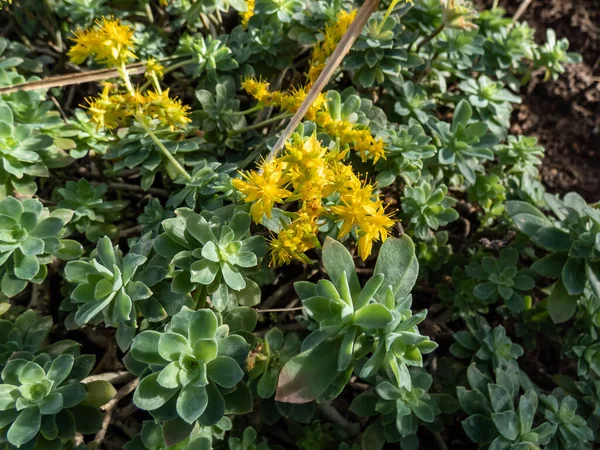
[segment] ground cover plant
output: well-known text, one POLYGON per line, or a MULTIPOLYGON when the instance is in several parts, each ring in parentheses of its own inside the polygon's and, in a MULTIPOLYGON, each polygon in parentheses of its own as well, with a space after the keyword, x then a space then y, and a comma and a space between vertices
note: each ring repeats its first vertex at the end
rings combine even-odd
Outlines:
POLYGON ((498 0, 485 10, 465 0, 363 1, 326 0, 16 0, 0 2, 0 432, 0 449, 249 450, 253 449, 358 450, 402 449, 573 450, 597 448, 600 438, 600 209, 575 192, 547 193, 540 173, 545 151, 535 137, 510 132, 513 113, 530 81, 555 83, 580 56, 569 51, 569 42, 550 28, 539 42, 532 27, 507 14, 498 0))

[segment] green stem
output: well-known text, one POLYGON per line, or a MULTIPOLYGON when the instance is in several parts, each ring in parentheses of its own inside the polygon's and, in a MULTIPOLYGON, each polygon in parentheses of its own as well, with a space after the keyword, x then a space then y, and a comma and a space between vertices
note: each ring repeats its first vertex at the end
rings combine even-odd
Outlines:
POLYGON ((150 128, 146 124, 143 117, 137 116, 135 118, 142 127, 148 134, 163 154, 171 163, 175 168, 188 182, 192 179, 188 172, 184 168, 158 138, 150 128))
MULTIPOLYGON (((163 76, 178 69, 187 65, 194 63, 195 59, 194 58, 181 61, 165 68, 163 72, 163 76)), ((141 88, 142 91, 146 90, 152 83, 152 81, 148 81, 142 85, 141 88)))
POLYGON ((392 1, 385 14, 383 18, 376 31, 376 34, 379 34, 383 28, 387 20, 391 14, 396 5, 401 1, 399 0, 392 0, 392 1))
POLYGON ((492 11, 493 10, 497 9, 499 1, 500 0, 494 0, 492 7, 492 11))
POLYGON ((288 113, 284 113, 266 120, 246 127, 238 130, 233 130, 228 133, 229 136, 234 136, 252 130, 261 128, 272 123, 277 122, 283 119, 287 118, 292 117, 293 114, 288 113))
POLYGON ((132 85, 126 65, 125 61, 123 61, 118 69, 119 73, 124 81, 126 86, 127 91, 131 94, 134 94, 135 92, 132 85))
POLYGON ((445 27, 445 23, 442 23, 429 35, 422 41, 417 45, 416 52, 418 52, 422 47, 428 43, 438 35, 442 32, 445 27))
POLYGON ((260 103, 259 103, 253 107, 243 111, 239 111, 232 113, 232 115, 237 116, 245 115, 250 114, 254 112, 262 110, 264 107, 265 106, 260 103))

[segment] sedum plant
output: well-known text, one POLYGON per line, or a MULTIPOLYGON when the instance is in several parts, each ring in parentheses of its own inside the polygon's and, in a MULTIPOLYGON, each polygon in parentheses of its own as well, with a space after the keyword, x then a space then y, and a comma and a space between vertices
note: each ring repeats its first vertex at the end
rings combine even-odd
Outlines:
POLYGON ((181 208, 175 211, 177 217, 163 221, 162 226, 165 231, 156 240, 153 245, 158 254, 168 259, 174 268, 172 290, 178 293, 189 293, 195 289, 212 295, 213 302, 220 311, 224 310, 230 302, 250 306, 258 304, 259 288, 255 281, 249 278, 249 269, 255 268, 266 252, 263 237, 249 235, 251 218, 248 213, 228 207, 212 213, 206 212, 202 215, 194 213, 191 209, 181 208))
POLYGON ((544 448, 549 443, 557 431, 557 425, 550 421, 545 421, 534 427, 534 422, 540 423, 535 417, 541 413, 538 409, 539 400, 535 390, 527 390, 524 394, 519 395, 521 388, 517 371, 511 370, 495 369, 495 381, 479 370, 473 365, 468 367, 467 376, 471 390, 461 386, 457 388, 458 399, 462 408, 469 416, 462 424, 464 431, 473 442, 480 444, 489 444, 489 448, 498 449, 525 449, 544 448))
POLYGON ((120 333, 123 337, 120 343, 122 348, 127 348, 131 340, 130 330, 137 328, 137 309, 134 302, 150 298, 152 291, 141 281, 136 281, 136 273, 147 260, 146 256, 135 253, 129 253, 123 257, 117 245, 113 247, 109 237, 104 237, 99 240, 95 250, 90 256, 89 260, 70 261, 65 268, 65 278, 74 285, 69 297, 71 301, 77 305, 77 310, 74 315, 75 322, 81 327, 92 321, 96 323, 103 321, 107 326, 118 327, 120 333))
POLYGON ((466 267, 466 274, 478 280, 483 281, 474 287, 473 294, 480 300, 494 304, 500 296, 510 310, 517 313, 525 309, 527 303, 524 294, 530 292, 535 285, 535 281, 528 273, 518 268, 519 252, 513 248, 506 248, 501 251, 498 258, 490 256, 483 257, 480 263, 473 262, 466 267))
POLYGON ((332 281, 321 280, 316 285, 308 282, 297 282, 295 287, 310 317, 318 323, 318 329, 304 340, 300 354, 288 361, 280 373, 276 400, 302 403, 316 399, 327 399, 336 397, 352 375, 357 360, 371 354, 360 371, 361 377, 369 378, 382 369, 389 370, 399 387, 411 388, 408 366, 422 366, 422 353, 432 352, 438 346, 425 336, 421 336, 416 327, 425 317, 426 311, 413 316, 410 310, 410 291, 418 273, 418 267, 412 242, 407 236, 401 239, 390 238, 382 246, 373 277, 361 289, 351 256, 342 244, 331 239, 327 241, 323 249, 323 263, 332 281), (328 365, 319 367, 321 375, 309 383, 303 382, 307 374, 327 355, 338 354, 336 359, 329 357, 328 365))
POLYGON ((402 207, 405 220, 408 225, 408 231, 412 233, 418 239, 425 240, 430 236, 431 230, 437 231, 440 226, 444 226, 453 221, 458 219, 459 215, 452 207, 457 201, 453 198, 447 196, 448 189, 445 185, 433 186, 427 181, 423 180, 414 187, 406 187, 404 192, 406 196, 402 198, 402 207))
POLYGON ((64 188, 57 189, 57 196, 62 197, 56 207, 73 210, 73 217, 66 228, 69 233, 76 231, 83 234, 92 242, 97 242, 102 236, 107 236, 113 239, 118 236, 118 228, 113 222, 121 220, 121 212, 127 207, 127 202, 120 200, 108 201, 103 198, 107 190, 107 184, 93 185, 83 178, 77 182, 68 181, 64 188))
POLYGON ((7 197, 0 202, 0 258, 2 277, 0 285, 3 294, 10 298, 23 291, 29 282, 39 284, 46 278, 48 271, 47 266, 56 257, 67 260, 77 258, 83 254, 83 247, 77 241, 62 239, 64 227, 72 219, 73 211, 65 209, 57 209, 51 213, 38 199, 28 199, 21 201, 13 197, 7 197))
POLYGON ((20 314, 14 321, 0 319, 0 367, 4 367, 11 357, 15 352, 32 354, 36 354, 42 347, 42 343, 46 340, 51 330, 53 324, 52 317, 48 316, 40 317, 31 309, 20 314))
POLYGON ((445 122, 430 120, 429 125, 433 130, 440 142, 438 154, 438 160, 441 165, 455 165, 460 173, 465 179, 467 185, 476 183, 476 172, 482 172, 481 162, 494 160, 492 148, 498 141, 495 137, 487 133, 488 127, 486 123, 482 121, 471 122, 473 111, 471 106, 467 101, 461 100, 456 107, 451 125, 445 122))
POLYGON ((234 387, 242 380, 244 373, 240 365, 245 360, 248 350, 246 342, 240 335, 228 335, 229 327, 221 322, 221 318, 211 311, 206 309, 193 311, 185 307, 174 316, 163 332, 146 330, 135 337, 131 349, 131 356, 138 362, 149 367, 134 395, 134 402, 140 408, 160 415, 169 410, 184 421, 193 425, 198 419, 200 424, 210 426, 217 424, 225 413, 226 405, 223 394, 234 387))
POLYGON ((75 357, 70 354, 63 354, 53 359, 47 353, 30 360, 18 358, 11 359, 2 371, 0 389, 0 408, 2 419, 0 426, 3 432, 3 440, 16 447, 31 443, 60 446, 62 441, 74 440, 78 425, 83 433, 92 433, 96 431, 95 425, 100 423, 101 417, 99 411, 91 406, 82 404, 89 393, 81 381, 91 370, 94 361, 83 357, 75 357), (87 424, 79 423, 88 420, 87 424))
POLYGON ((555 218, 553 221, 533 205, 520 201, 507 202, 507 212, 520 232, 529 237, 533 244, 548 252, 545 256, 535 261, 531 268, 535 272, 543 276, 557 281, 548 300, 548 311, 555 322, 567 321, 575 312, 577 299, 584 291, 588 283, 597 298, 600 293, 600 245, 600 212, 587 204, 583 198, 575 193, 569 193, 561 200, 548 194, 544 197, 555 218))
POLYGON ((491 365, 494 369, 501 369, 514 367, 517 359, 524 354, 523 348, 519 345, 512 342, 511 338, 507 335, 506 329, 501 325, 493 328, 489 325, 483 316, 477 315, 474 319, 470 318, 467 322, 468 331, 459 331, 453 335, 455 342, 450 346, 450 351, 456 358, 467 358, 472 359, 483 366, 487 366, 491 365))

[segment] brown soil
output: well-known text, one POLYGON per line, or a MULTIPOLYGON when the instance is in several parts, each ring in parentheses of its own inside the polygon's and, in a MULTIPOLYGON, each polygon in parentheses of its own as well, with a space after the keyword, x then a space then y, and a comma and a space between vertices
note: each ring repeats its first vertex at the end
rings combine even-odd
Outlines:
MULTIPOLYGON (((536 39, 540 42, 545 41, 546 28, 554 28, 559 39, 565 37, 570 41, 570 50, 580 53, 584 59, 581 64, 568 66, 566 72, 556 81, 543 83, 540 75, 534 77, 529 85, 523 88, 523 102, 514 113, 512 133, 537 136, 540 142, 546 149, 546 156, 542 170, 543 179, 551 192, 577 191, 589 201, 596 202, 600 200, 600 0, 534 0, 520 19, 529 23, 536 31, 536 39)), ((513 15, 522 0, 500 0, 499 4, 508 10, 509 15, 513 15)), ((489 7, 493 1, 486 1, 489 7)))

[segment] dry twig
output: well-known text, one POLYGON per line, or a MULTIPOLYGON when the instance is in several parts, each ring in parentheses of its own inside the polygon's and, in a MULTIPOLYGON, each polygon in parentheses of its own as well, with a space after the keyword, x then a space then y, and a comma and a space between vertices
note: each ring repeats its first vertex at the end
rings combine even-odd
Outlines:
POLYGON ((369 18, 379 5, 380 0, 366 0, 355 18, 331 55, 325 67, 315 82, 306 98, 292 118, 267 157, 267 161, 271 161, 275 158, 286 142, 303 118, 316 99, 325 87, 362 31, 369 18))
POLYGON ((136 378, 121 388, 111 400, 101 408, 105 413, 101 430, 96 435, 94 441, 99 448, 105 438, 109 426, 111 422, 114 411, 119 402, 125 397, 135 390, 139 383, 139 378, 136 378))

